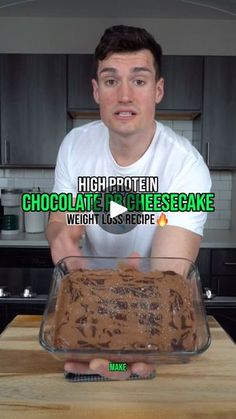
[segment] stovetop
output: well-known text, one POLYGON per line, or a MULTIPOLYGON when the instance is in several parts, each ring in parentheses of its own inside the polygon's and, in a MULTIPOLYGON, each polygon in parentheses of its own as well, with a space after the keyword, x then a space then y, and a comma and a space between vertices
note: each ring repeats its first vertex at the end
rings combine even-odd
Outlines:
POLYGON ((216 296, 211 299, 204 299, 204 300, 206 307, 213 308, 236 308, 236 297, 228 296, 216 296))
MULTIPOLYGON (((10 294, 8 287, 4 285, 0 287, 0 305, 5 304, 40 304, 45 305, 48 299, 48 294, 43 294, 35 292, 35 287, 29 285, 17 294, 10 294)), ((206 307, 219 308, 227 307, 227 308, 231 307, 236 308, 236 296, 217 296, 211 292, 210 288, 203 288, 203 294, 204 300, 206 307)))
POLYGON ((31 297, 24 297, 21 295, 13 295, 5 297, 1 297, 0 300, 0 304, 18 304, 16 303, 25 304, 44 304, 47 302, 48 296, 49 295, 43 294, 36 294, 35 296, 31 297))

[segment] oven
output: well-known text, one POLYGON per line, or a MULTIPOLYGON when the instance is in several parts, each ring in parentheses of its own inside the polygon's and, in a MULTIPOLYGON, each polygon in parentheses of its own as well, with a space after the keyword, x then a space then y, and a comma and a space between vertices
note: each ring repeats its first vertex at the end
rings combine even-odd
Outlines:
POLYGON ((214 296, 208 299, 205 296, 205 302, 207 314, 215 317, 215 318, 220 324, 227 333, 233 340, 236 344, 236 296, 214 296))
POLYGON ((53 265, 50 254, 49 248, 0 248, 0 333, 11 320, 18 314, 42 314, 46 303, 52 279, 53 265))

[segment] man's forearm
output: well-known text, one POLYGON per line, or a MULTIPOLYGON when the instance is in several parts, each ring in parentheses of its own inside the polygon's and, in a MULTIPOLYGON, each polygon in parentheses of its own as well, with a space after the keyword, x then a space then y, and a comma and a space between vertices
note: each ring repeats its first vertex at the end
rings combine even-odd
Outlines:
POLYGON ((195 262, 198 254, 201 240, 201 236, 183 228, 175 226, 167 226, 163 228, 157 228, 157 230, 153 240, 151 256, 153 257, 152 263, 156 265, 152 267, 161 270, 172 270, 180 274, 186 273, 189 269, 190 265, 188 261, 195 262), (161 259, 154 259, 159 258, 161 259), (169 258, 171 259, 164 259, 169 258))
POLYGON ((68 226, 61 222, 57 220, 53 220, 49 222, 46 231, 46 236, 50 246, 51 250, 52 259, 55 264, 61 259, 68 256, 81 256, 82 254, 79 248, 79 242, 82 238, 84 233, 84 226, 68 226))

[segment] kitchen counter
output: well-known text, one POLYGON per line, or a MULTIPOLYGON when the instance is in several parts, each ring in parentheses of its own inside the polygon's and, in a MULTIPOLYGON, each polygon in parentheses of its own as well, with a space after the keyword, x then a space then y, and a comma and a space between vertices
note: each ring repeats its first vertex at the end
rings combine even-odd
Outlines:
POLYGON ((7 236, 0 233, 0 247, 41 247, 46 248, 48 247, 48 243, 45 236, 45 233, 19 233, 15 235, 11 235, 7 236))
POLYGON ((190 363, 173 365, 157 365, 157 376, 152 380, 70 383, 65 380, 63 374, 63 364, 56 360, 38 345, 38 335, 41 316, 17 316, 3 333, 0 340, 0 403, 1 419, 13 418, 18 419, 58 419, 83 418, 106 419, 110 418, 135 419, 154 419, 219 418, 236 418, 236 347, 228 336, 214 319, 210 317, 209 322, 212 338, 212 343, 209 349, 204 353, 191 359, 190 363))
MULTIPOLYGON (((48 244, 44 233, 33 233, 32 234, 26 233, 20 233, 16 235, 8 236, 2 235, 0 232, 0 247, 38 247, 47 248, 48 244)), ((205 230, 203 239, 201 244, 201 248, 236 248, 236 230, 205 230)))

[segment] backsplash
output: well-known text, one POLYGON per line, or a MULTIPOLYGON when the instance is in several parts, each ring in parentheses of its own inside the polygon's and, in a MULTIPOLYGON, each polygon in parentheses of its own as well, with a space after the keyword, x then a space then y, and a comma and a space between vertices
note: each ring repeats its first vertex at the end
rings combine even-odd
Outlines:
MULTIPOLYGON (((227 230, 232 227, 232 172, 228 171, 211 171, 212 187, 211 192, 215 193, 215 212, 209 213, 205 227, 207 229, 220 229, 227 230)), ((169 126, 177 133, 189 139, 194 146, 200 151, 200 140, 196 139, 193 140, 193 125, 192 121, 163 121, 164 124, 169 126)))
MULTIPOLYGON (((232 227, 232 222, 231 218, 232 212, 232 172, 216 171, 211 171, 212 183, 212 190, 215 194, 215 204, 216 212, 208 214, 208 218, 205 229, 218 229, 227 230, 232 227)), ((42 191, 49 192, 52 190, 54 179, 54 171, 50 169, 0 169, 0 189, 7 188, 22 188, 26 189, 39 186, 42 191)), ((193 140, 193 125, 192 121, 163 121, 164 124, 170 126, 177 133, 184 136, 190 140, 197 149, 199 148, 199 142, 193 140)), ((74 127, 81 125, 89 121, 81 120, 74 120, 74 127)))
POLYGON ((53 186, 54 180, 54 169, 25 169, 0 169, 0 189, 7 188, 12 188, 29 189, 33 187, 40 187, 41 190, 47 192, 51 192, 53 186))

